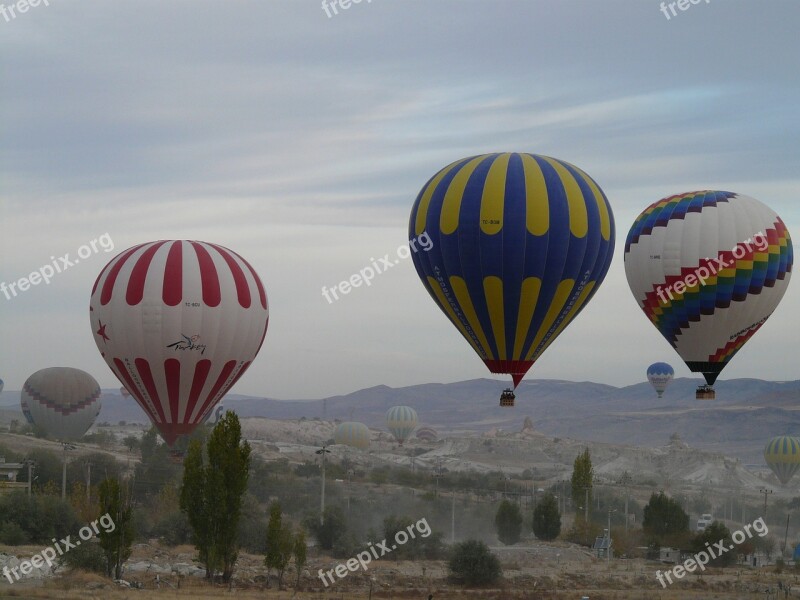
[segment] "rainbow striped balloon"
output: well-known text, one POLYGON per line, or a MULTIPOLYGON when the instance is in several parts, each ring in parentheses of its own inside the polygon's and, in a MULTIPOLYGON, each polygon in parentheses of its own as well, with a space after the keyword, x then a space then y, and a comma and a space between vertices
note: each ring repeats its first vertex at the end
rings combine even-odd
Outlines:
POLYGON ((712 385, 723 368, 764 323, 777 307, 788 286, 793 262, 793 251, 789 233, 780 217, 768 207, 756 199, 726 191, 698 191, 667 197, 651 205, 638 216, 629 231, 625 246, 625 269, 631 291, 649 320, 669 342, 692 371, 702 373, 708 385, 712 385))
POLYGON ((532 154, 505 153, 480 155, 456 161, 435 174, 420 191, 410 215, 409 234, 415 268, 429 294, 493 373, 511 374, 515 388, 536 360, 587 304, 608 272, 613 253, 615 228, 611 208, 601 188, 582 170, 561 160, 532 154), (425 234, 430 238, 429 250, 423 251, 413 242, 425 234))

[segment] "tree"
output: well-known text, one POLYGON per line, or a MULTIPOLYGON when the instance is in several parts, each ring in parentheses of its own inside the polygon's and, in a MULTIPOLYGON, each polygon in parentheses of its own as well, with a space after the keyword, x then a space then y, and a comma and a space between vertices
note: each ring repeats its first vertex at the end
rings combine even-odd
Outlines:
POLYGON ((116 580, 121 578, 122 565, 130 556, 134 532, 132 518, 132 510, 129 499, 122 489, 117 479, 105 479, 98 488, 98 494, 101 514, 100 523, 103 527, 98 534, 99 542, 106 559, 106 573, 109 577, 113 575, 116 580), (105 524, 106 517, 110 518, 111 523, 105 524))
POLYGON ((535 508, 533 512, 533 520, 532 525, 533 531, 537 538, 544 541, 551 541, 557 538, 560 533, 561 527, 561 516, 558 507, 557 501, 553 494, 548 492, 535 508))
POLYGON ((451 576, 457 580, 467 585, 478 585, 494 583, 502 574, 499 560, 491 552, 484 542, 476 540, 468 540, 454 546, 448 565, 451 576))
POLYGON ((303 569, 307 562, 307 550, 306 535, 304 530, 300 529, 294 537, 294 543, 292 551, 297 572, 295 585, 295 589, 299 588, 300 579, 303 569))
POLYGON ((312 517, 307 520, 306 524, 318 542, 321 548, 325 550, 332 550, 339 539, 345 535, 347 528, 345 516, 339 507, 327 507, 324 513, 324 524, 320 524, 318 517, 312 517))
POLYGON ((708 547, 712 548, 717 556, 709 561, 709 565, 717 567, 723 567, 728 566, 734 563, 736 558, 736 552, 730 551, 720 554, 715 544, 721 540, 724 542, 724 546, 726 550, 734 547, 733 541, 729 530, 722 522, 714 521, 703 530, 696 535, 692 541, 692 551, 696 553, 703 551, 709 554, 708 547))
POLYGON ((123 439, 123 443, 128 449, 131 452, 139 447, 140 443, 140 438, 133 434, 127 436, 123 439))
POLYGON ((668 537, 675 539, 682 539, 683 535, 688 533, 689 517, 684 511, 680 503, 661 492, 657 494, 653 493, 643 511, 643 522, 642 526, 645 532, 652 537, 655 544, 660 545, 668 537))
POLYGON ((206 566, 206 578, 211 579, 217 571, 221 571, 223 582, 230 582, 238 552, 237 534, 243 499, 248 483, 251 447, 241 437, 241 426, 235 412, 229 411, 221 418, 212 431, 207 444, 207 464, 203 459, 203 444, 198 438, 190 442, 184 462, 184 471, 180 502, 181 510, 186 513, 191 527, 200 562, 206 566))
POLYGON ((592 464, 588 447, 584 451, 584 452, 578 455, 574 462, 571 480, 571 491, 574 505, 579 519, 584 519, 584 514, 578 511, 578 507, 587 502, 591 507, 592 499, 592 484, 594 476, 592 464))
POLYGON ((278 588, 282 588, 282 579, 286 568, 291 559, 294 548, 294 541, 291 528, 287 525, 283 525, 282 520, 282 511, 279 502, 273 502, 270 507, 270 517, 267 529, 267 538, 266 543, 267 549, 264 561, 265 565, 270 569, 275 569, 278 574, 278 588))
POLYGON ((501 503, 497 511, 495 518, 495 526, 499 540, 506 545, 512 545, 518 542, 520 538, 521 528, 523 518, 519 506, 515 503, 505 499, 501 503))

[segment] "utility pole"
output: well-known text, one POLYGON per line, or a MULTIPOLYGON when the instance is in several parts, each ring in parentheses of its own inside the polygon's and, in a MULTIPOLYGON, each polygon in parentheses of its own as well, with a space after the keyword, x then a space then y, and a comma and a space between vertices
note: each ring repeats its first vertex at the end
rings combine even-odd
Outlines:
POLYGON ((452 494, 451 520, 451 544, 454 544, 455 538, 455 492, 453 489, 452 494))
POLYGON ((29 459, 26 461, 28 469, 28 477, 27 494, 30 499, 32 490, 32 475, 33 461, 29 459))
POLYGON ((87 506, 90 502, 90 498, 91 476, 91 462, 86 462, 87 470, 87 477, 86 494, 87 506))
POLYGON ((629 474, 626 470, 622 476, 620 480, 620 484, 624 485, 625 493, 625 531, 628 532, 629 520, 628 508, 629 498, 629 487, 631 479, 629 474))
POLYGON ((321 471, 322 475, 321 492, 321 502, 320 521, 320 525, 324 525, 325 496, 325 480, 326 454, 331 452, 327 449, 327 445, 323 445, 321 449, 316 451, 316 454, 322 454, 322 462, 321 471))
POLYGON ((606 552, 607 554, 607 564, 610 568, 610 559, 612 542, 611 533, 611 513, 616 511, 616 509, 610 509, 609 507, 608 514, 608 526, 607 535, 608 535, 606 552))
POLYGON ((67 445, 65 442, 63 445, 62 472, 62 492, 61 497, 62 501, 66 499, 66 480, 67 460, 66 462, 67 445))
POLYGON ((774 492, 770 489, 761 488, 758 492, 764 495, 764 514, 763 516, 765 523, 767 519, 767 501, 768 495, 773 493, 774 492))
POLYGON ((785 554, 787 544, 788 532, 789 522, 790 518, 790 514, 787 514, 787 516, 785 534, 782 553, 785 554))

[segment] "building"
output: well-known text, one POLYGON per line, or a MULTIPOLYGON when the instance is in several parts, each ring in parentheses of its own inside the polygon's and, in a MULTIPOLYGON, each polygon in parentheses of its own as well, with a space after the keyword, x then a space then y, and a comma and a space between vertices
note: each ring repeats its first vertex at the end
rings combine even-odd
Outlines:
POLYGON ((6 462, 5 457, 0 457, 0 494, 6 493, 17 490, 23 490, 27 489, 27 483, 17 482, 17 477, 18 473, 25 465, 22 463, 14 463, 6 462))

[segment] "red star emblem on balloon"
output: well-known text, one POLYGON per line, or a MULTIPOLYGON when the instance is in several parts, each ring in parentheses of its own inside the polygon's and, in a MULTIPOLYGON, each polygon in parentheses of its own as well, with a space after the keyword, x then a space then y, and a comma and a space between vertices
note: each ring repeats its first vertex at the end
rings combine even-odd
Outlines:
POLYGON ((103 325, 101 321, 98 321, 99 325, 99 329, 97 330, 96 334, 102 337, 105 342, 110 341, 110 339, 107 335, 105 331, 106 325, 103 325))

